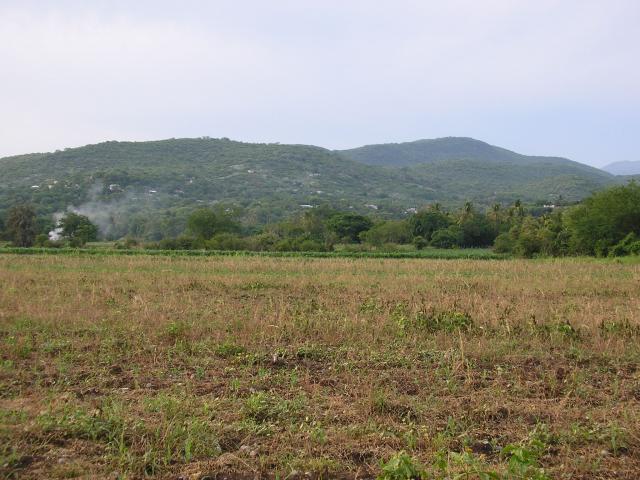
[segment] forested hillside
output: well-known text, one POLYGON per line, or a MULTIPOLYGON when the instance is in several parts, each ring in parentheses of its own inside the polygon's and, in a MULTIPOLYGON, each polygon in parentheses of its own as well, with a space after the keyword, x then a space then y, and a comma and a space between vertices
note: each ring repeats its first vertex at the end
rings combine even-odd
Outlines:
POLYGON ((142 142, 109 142, 50 153, 22 155, 0 159, 0 214, 14 204, 33 203, 41 216, 74 208, 99 223, 102 232, 114 236, 133 234, 153 238, 182 231, 188 213, 199 206, 217 204, 236 209, 246 225, 262 225, 287 217, 293 212, 326 203, 338 209, 374 214, 384 218, 401 217, 407 210, 435 202, 455 208, 468 199, 481 207, 496 203, 509 203, 517 199, 531 203, 579 200, 592 192, 617 181, 615 177, 599 170, 564 159, 524 156, 470 139, 445 139, 390 145, 370 146, 348 151, 332 151, 314 146, 242 143, 225 139, 198 138, 142 142))

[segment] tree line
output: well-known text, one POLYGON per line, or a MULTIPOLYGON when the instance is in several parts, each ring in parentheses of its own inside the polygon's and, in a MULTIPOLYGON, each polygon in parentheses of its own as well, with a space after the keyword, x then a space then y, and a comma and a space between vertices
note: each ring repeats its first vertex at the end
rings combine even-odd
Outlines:
MULTIPOLYGON (((310 208, 286 220, 259 228, 241 223, 235 210, 221 206, 201 208, 193 211, 187 218, 185 231, 179 236, 164 238, 156 242, 142 243, 133 238, 125 238, 115 244, 119 248, 138 247, 169 250, 190 249, 275 251, 330 251, 337 248, 357 250, 391 250, 400 249, 493 247, 495 251, 523 257, 583 255, 605 256, 640 255, 640 184, 631 182, 595 193, 577 205, 538 208, 524 205, 519 201, 507 206, 497 205, 481 211, 468 201, 458 210, 448 211, 435 203, 399 220, 382 220, 352 212, 338 211, 327 205, 310 208)), ((10 209, 5 219, 0 219, 0 233, 17 246, 68 246, 77 247, 96 240, 99 234, 98 228, 85 216, 70 211, 57 221, 53 236, 41 229, 48 224, 38 219, 34 209, 28 205, 17 205, 10 209)))

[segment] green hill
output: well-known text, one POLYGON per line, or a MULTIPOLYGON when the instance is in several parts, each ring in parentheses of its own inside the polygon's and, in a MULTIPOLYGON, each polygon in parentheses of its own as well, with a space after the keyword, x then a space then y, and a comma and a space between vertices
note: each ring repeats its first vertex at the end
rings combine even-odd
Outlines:
POLYGON ((402 216, 406 210, 436 201, 455 208, 468 199, 485 206, 495 202, 511 202, 518 198, 528 202, 553 201, 561 195, 568 200, 576 200, 617 180, 611 175, 569 160, 520 155, 470 139, 447 139, 365 147, 346 151, 333 151, 313 146, 245 143, 222 139, 199 138, 140 142, 109 142, 50 153, 15 156, 0 159, 0 214, 14 203, 29 202, 35 204, 40 214, 51 214, 73 207, 97 220, 103 232, 115 237, 129 233, 151 238, 177 233, 183 228, 186 215, 197 206, 219 204, 238 209, 245 225, 258 225, 278 220, 315 205, 327 203, 339 208, 372 213, 385 217, 402 216))
POLYGON ((461 137, 447 137, 445 138, 417 140, 412 142, 369 145, 339 152, 344 156, 352 160, 371 165, 394 167, 400 167, 454 160, 463 160, 494 165, 514 165, 525 166, 538 165, 571 167, 574 172, 581 172, 603 178, 610 177, 606 173, 596 168, 560 157, 529 156, 524 155, 471 138, 461 137))
POLYGON ((401 143, 370 145, 339 152, 343 157, 365 164, 401 171, 418 183, 446 193, 447 201, 470 199, 485 204, 492 202, 508 202, 518 198, 529 201, 553 201, 560 197, 569 200, 579 200, 593 191, 618 181, 610 174, 599 169, 560 157, 529 156, 520 154, 470 138, 460 137, 443 138, 401 143))

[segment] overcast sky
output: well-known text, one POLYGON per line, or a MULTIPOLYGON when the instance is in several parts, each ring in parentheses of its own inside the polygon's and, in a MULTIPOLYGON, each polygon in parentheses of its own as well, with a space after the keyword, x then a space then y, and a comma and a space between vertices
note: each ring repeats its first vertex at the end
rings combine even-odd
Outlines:
POLYGON ((92 1, 0 0, 0 156, 58 149, 109 140, 135 140, 205 136, 264 142, 305 143, 337 148, 447 136, 470 136, 523 153, 557 155, 598 166, 621 160, 640 160, 637 145, 640 138, 640 1, 636 0, 421 0, 372 0, 92 1))

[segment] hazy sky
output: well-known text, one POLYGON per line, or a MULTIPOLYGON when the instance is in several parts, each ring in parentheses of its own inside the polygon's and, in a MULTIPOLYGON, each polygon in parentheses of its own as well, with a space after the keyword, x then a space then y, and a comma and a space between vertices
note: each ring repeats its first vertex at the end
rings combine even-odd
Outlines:
POLYGON ((58 149, 109 140, 139 140, 197 136, 228 137, 236 140, 313 144, 333 148, 447 136, 470 136, 523 153, 558 155, 599 166, 617 160, 640 160, 637 145, 640 138, 640 0, 437 0, 357 0, 109 1, 56 1, 0 0, 0 156, 58 149))

